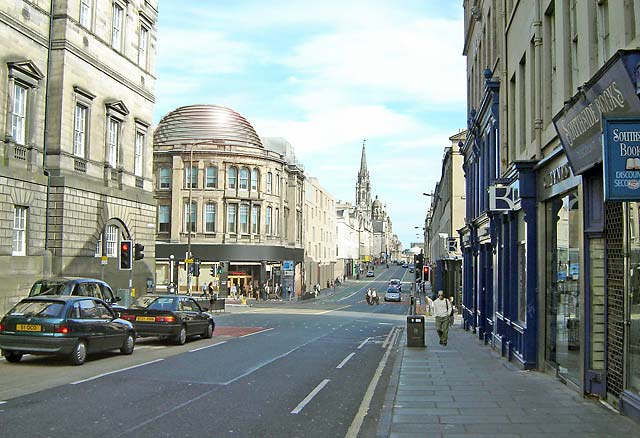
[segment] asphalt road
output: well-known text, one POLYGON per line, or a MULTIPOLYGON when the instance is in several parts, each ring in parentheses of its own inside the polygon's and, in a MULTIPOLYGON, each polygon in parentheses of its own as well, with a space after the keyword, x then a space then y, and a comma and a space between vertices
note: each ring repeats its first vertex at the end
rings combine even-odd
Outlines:
POLYGON ((10 437, 95 437, 99 436, 174 437, 315 437, 354 436, 363 428, 371 427, 385 389, 384 373, 388 373, 393 359, 393 345, 404 326, 408 307, 409 283, 403 285, 403 303, 383 303, 387 280, 409 275, 406 269, 393 265, 388 269, 377 267, 375 278, 353 281, 333 295, 305 303, 262 303, 241 311, 218 316, 214 339, 190 340, 185 346, 169 346, 155 339, 140 340, 132 357, 114 353, 91 356, 83 367, 68 366, 64 359, 27 356, 18 365, 0 361, 0 435, 10 437), (364 299, 367 286, 375 286, 380 294, 380 305, 370 307, 364 299))

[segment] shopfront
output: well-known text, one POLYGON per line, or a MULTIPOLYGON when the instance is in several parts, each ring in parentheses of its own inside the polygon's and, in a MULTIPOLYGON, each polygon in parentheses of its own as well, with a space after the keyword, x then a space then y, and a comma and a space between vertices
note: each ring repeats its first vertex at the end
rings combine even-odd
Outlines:
POLYGON ((545 360, 557 370, 559 376, 575 383, 587 393, 598 395, 627 415, 640 420, 640 240, 639 236, 640 164, 640 51, 620 50, 581 89, 553 119, 570 172, 560 166, 554 174, 552 164, 540 172, 549 175, 552 185, 541 190, 546 194, 545 203, 546 250, 545 297, 546 318, 545 360))

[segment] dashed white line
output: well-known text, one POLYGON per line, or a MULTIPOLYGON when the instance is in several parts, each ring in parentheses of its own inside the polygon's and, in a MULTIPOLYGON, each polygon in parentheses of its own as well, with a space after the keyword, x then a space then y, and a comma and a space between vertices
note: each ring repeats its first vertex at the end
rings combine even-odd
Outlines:
POLYGON ((121 369, 101 374, 85 379, 69 383, 74 385, 90 381, 109 375, 114 374, 125 371, 140 367, 154 363, 156 363, 165 360, 163 359, 157 359, 155 360, 136 365, 121 369))
POLYGON ((272 330, 275 328, 269 328, 259 331, 255 332, 240 336, 240 338, 248 337, 254 335, 267 332, 272 330))
POLYGON ((0 401, 0 405, 8 403, 5 401, 0 401))
POLYGON ((301 401, 298 405, 290 414, 297 414, 302 411, 307 404, 331 381, 328 379, 324 379, 305 399, 301 401))
POLYGON ((348 299, 352 297, 357 294, 363 292, 360 290, 357 291, 347 296, 336 301, 336 302, 340 302, 348 299))
POLYGON ((361 349, 370 339, 370 337, 366 338, 357 348, 357 349, 361 349))
POLYGON ((214 344, 205 346, 191 350, 189 350, 190 353, 195 352, 202 350, 220 345, 224 344, 228 341, 224 341, 214 344))
POLYGON ((341 369, 355 354, 356 353, 351 353, 335 368, 337 369, 341 369))
POLYGON ((350 307, 352 306, 350 305, 346 305, 348 306, 345 306, 334 309, 321 312, 315 313, 315 315, 321 315, 336 311, 350 307))

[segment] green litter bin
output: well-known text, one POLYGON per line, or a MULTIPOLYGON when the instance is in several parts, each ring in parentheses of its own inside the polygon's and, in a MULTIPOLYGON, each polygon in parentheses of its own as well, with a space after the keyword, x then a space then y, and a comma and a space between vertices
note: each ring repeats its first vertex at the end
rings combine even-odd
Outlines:
POLYGON ((407 347, 425 347, 425 317, 422 315, 411 315, 407 317, 407 347))

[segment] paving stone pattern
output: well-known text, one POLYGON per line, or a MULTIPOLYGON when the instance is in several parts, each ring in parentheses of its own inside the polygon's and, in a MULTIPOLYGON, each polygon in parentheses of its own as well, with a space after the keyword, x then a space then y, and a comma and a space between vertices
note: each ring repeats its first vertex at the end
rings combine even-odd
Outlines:
POLYGON ((585 399, 552 376, 535 371, 522 371, 499 356, 469 333, 461 330, 459 320, 450 331, 448 346, 439 346, 433 319, 428 317, 426 327, 427 348, 408 348, 404 339, 399 366, 393 371, 398 374, 390 387, 395 389, 395 395, 388 395, 387 399, 394 398, 388 421, 381 421, 376 435, 394 438, 441 437, 640 437, 640 424, 608 409, 599 402, 585 399))

